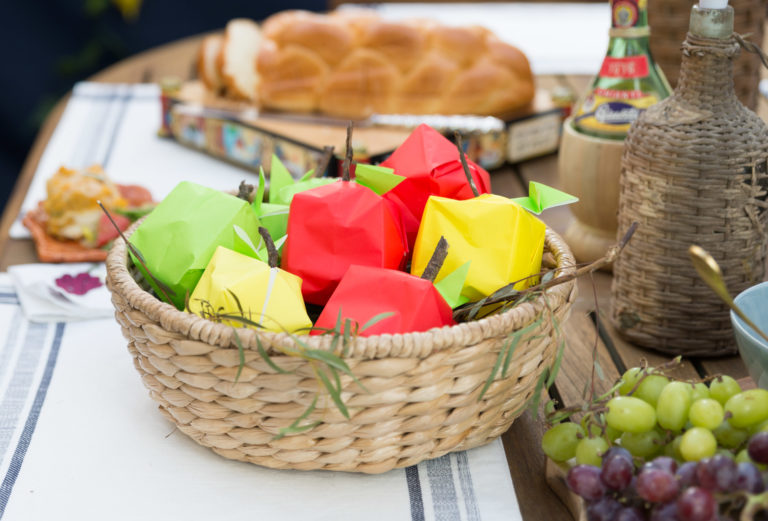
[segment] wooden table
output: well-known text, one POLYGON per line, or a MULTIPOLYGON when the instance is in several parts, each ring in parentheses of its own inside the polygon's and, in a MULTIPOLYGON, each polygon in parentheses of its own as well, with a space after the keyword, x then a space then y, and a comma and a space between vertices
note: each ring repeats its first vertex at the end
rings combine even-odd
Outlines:
MULTIPOLYGON (((574 307, 570 319, 563 325, 567 346, 559 375, 550 394, 566 406, 582 402, 585 388, 593 374, 593 357, 597 358, 605 378, 594 382, 597 390, 607 389, 625 369, 640 364, 644 358, 652 366, 668 361, 668 357, 638 348, 622 340, 604 319, 609 310, 611 275, 600 272, 579 280, 579 298, 574 307)), ((524 520, 567 519, 571 514, 545 481, 545 457, 539 445, 544 426, 537 416, 526 411, 503 436, 511 472, 524 520)), ((91 80, 107 82, 139 82, 156 81, 167 75, 188 78, 193 72, 194 57, 201 37, 192 37, 144 53, 123 61, 94 76, 91 80)), ((4 270, 10 265, 37 261, 31 241, 8 239, 9 227, 18 214, 43 151, 62 114, 67 101, 66 96, 56 106, 44 124, 25 163, 18 182, 0 221, 0 270, 4 270)), ((552 155, 505 168, 492 172, 493 191, 508 196, 523 196, 531 179, 557 186, 556 157, 552 155)), ((739 357, 685 360, 675 372, 681 378, 696 378, 717 373, 727 374, 739 379, 747 377, 747 372, 739 357)), ((568 208, 558 208, 547 211, 543 217, 549 226, 562 234, 572 217, 568 208)), ((568 81, 579 91, 587 86, 588 78, 571 76, 568 81)), ((540 87, 551 87, 559 79, 543 76, 538 81, 540 87)), ((758 110, 765 119, 765 106, 758 110)))

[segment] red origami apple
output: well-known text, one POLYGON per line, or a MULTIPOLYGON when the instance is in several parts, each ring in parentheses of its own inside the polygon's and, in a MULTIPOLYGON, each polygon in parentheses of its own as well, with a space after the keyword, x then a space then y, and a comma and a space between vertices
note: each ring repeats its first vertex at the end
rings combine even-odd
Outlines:
MULTIPOLYGON (((401 214, 408 240, 409 250, 413 245, 417 234, 423 211, 429 196, 434 195, 460 200, 469 199, 475 196, 464 171, 456 145, 428 125, 422 124, 414 130, 406 140, 380 165, 394 169, 395 174, 406 178, 383 196, 397 205, 401 214)), ((467 159, 467 164, 478 194, 490 193, 490 176, 484 169, 472 161, 467 159)))
POLYGON ((295 194, 290 205, 286 240, 282 262, 282 268, 302 278, 302 292, 307 303, 324 305, 349 267, 354 264, 373 267, 397 269, 403 265, 408 249, 399 215, 390 203, 370 189, 349 180, 350 147, 348 138, 348 152, 344 164, 344 177, 338 182, 322 186, 295 194))
POLYGON ((450 306, 438 291, 430 280, 416 277, 405 272, 389 269, 352 265, 346 273, 320 315, 311 334, 319 334, 328 329, 334 329, 340 314, 343 321, 350 319, 356 322, 360 328, 377 315, 391 313, 358 333, 362 336, 388 333, 393 334, 428 330, 432 328, 455 324, 450 306))

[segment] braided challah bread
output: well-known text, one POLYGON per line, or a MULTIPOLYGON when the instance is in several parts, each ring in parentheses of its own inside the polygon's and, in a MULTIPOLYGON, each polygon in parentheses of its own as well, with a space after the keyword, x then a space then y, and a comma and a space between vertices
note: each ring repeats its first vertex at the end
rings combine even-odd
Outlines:
POLYGON ((212 69, 220 70, 225 96, 246 97, 242 89, 233 89, 231 85, 255 85, 250 98, 266 108, 290 111, 317 112, 348 118, 363 118, 375 113, 507 115, 527 106, 534 97, 533 78, 528 61, 520 50, 501 41, 488 30, 480 27, 448 27, 426 20, 396 22, 386 21, 369 12, 341 11, 325 15, 301 11, 285 11, 272 16, 263 23, 255 61, 255 69, 247 70, 246 52, 232 50, 234 46, 253 46, 254 37, 243 35, 228 25, 215 63, 211 65, 212 43, 203 44, 199 62, 200 76, 210 89, 221 92, 221 86, 208 78, 217 78, 212 69), (233 63, 229 56, 237 56, 237 63, 233 63))

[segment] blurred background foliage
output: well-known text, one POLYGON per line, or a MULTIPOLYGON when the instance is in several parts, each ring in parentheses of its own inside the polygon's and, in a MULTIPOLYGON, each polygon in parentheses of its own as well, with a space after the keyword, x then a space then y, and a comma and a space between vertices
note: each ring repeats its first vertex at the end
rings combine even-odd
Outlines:
POLYGON ((0 1, 0 46, 6 59, 0 70, 0 208, 4 207, 37 131, 51 109, 77 82, 120 60, 153 47, 188 36, 223 28, 227 21, 238 16, 260 20, 279 10, 294 9, 324 10, 327 2, 320 0, 294 0, 290 2, 259 2, 239 0, 38 0, 30 2, 0 1))

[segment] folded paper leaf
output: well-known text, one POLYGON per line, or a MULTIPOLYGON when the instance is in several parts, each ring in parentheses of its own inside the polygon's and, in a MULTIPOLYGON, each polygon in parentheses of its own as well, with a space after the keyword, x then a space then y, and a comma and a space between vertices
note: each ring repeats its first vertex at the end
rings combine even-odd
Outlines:
MULTIPOLYGON (((463 169, 457 147, 449 140, 429 126, 422 124, 414 130, 404 142, 380 166, 394 169, 394 173, 406 178, 383 196, 394 202, 401 213, 408 239, 409 247, 413 246, 425 206, 429 197, 435 195, 460 200, 473 198, 474 194, 463 169)), ((491 193, 490 175, 481 167, 467 158, 469 170, 479 193, 491 193)))
POLYGON ((361 328, 373 318, 379 315, 389 314, 358 333, 362 336, 390 333, 394 334, 428 330, 435 327, 449 326, 454 324, 451 308, 430 281, 413 276, 401 271, 355 265, 351 265, 347 271, 317 320, 312 334, 321 334, 325 329, 334 329, 340 314, 344 325, 346 319, 350 319, 361 328))
POLYGON ((397 269, 403 265, 407 251, 407 247, 400 222, 388 203, 368 188, 355 182, 341 181, 318 187, 296 194, 290 206, 286 240, 282 262, 283 268, 301 277, 303 281, 302 291, 307 302, 321 305, 325 303, 351 264, 397 269))
MULTIPOLYGON (((269 196, 269 203, 274 204, 289 205, 293 197, 296 193, 320 186, 338 181, 338 178, 322 177, 316 178, 309 175, 312 171, 309 172, 299 180, 295 181, 288 170, 275 154, 273 155, 271 161, 269 196)), ((260 177, 261 184, 263 182, 260 177)))
POLYGON ((433 283, 436 289, 437 289, 452 309, 468 302, 468 298, 461 294, 462 290, 468 274, 471 261, 468 261, 453 272, 446 275, 438 282, 433 283))
POLYGON ((394 174, 394 170, 390 168, 361 163, 358 163, 355 169, 355 179, 358 183, 368 187, 380 196, 391 190, 406 179, 402 176, 394 174))
MULTIPOLYGON (((301 293, 301 278, 278 268, 271 268, 267 263, 249 257, 223 247, 218 247, 189 299, 189 312, 211 319, 210 314, 241 317, 259 324, 266 330, 278 332, 308 332, 312 325, 305 308, 301 293)), ((245 327, 244 323, 236 319, 222 319, 222 322, 237 327, 245 327)))
POLYGON ((538 215, 543 211, 549 208, 573 203, 578 201, 578 198, 567 193, 534 181, 529 181, 529 196, 525 197, 513 198, 512 201, 516 202, 528 210, 538 215))
MULTIPOLYGON (((461 201, 435 196, 429 197, 415 244, 411 268, 411 274, 420 274, 424 269, 441 236, 444 236, 450 246, 448 254, 436 279, 438 284, 448 275, 469 262, 468 271, 461 293, 470 301, 477 301, 509 283, 537 274, 540 270, 546 225, 510 199, 491 194, 484 194, 476 198, 461 201)), ((517 290, 536 284, 535 276, 516 284, 517 290)))
MULTIPOLYGON (((260 238, 258 232, 259 220, 246 201, 223 192, 189 182, 181 182, 168 195, 146 218, 130 238, 130 242, 137 248, 151 274, 170 290, 172 303, 179 309, 183 309, 186 296, 192 292, 218 246, 226 247, 255 258, 254 245, 258 245, 260 238), (250 239, 251 245, 244 240, 244 236, 250 239)), ((132 256, 133 262, 160 296, 163 292, 146 272, 140 262, 132 256)))

